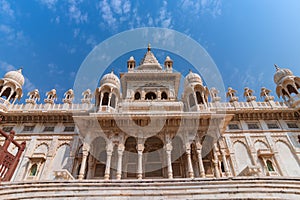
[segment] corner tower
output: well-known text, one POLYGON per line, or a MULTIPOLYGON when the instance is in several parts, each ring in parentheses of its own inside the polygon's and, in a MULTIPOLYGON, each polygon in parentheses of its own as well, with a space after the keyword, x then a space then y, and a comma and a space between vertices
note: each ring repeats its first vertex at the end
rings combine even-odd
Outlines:
POLYGON ((7 111, 9 105, 14 104, 17 99, 19 99, 20 100, 23 95, 22 86, 24 85, 25 81, 24 77, 22 74, 22 69, 18 69, 20 70, 11 71, 7 72, 4 76, 4 78, 0 79, 0 110, 7 111))
POLYGON ((276 72, 274 76, 274 81, 276 85, 276 91, 278 98, 282 97, 286 103, 288 103, 290 107, 300 108, 300 77, 294 76, 294 75, 291 70, 287 69, 283 69, 279 68, 275 63, 276 72))

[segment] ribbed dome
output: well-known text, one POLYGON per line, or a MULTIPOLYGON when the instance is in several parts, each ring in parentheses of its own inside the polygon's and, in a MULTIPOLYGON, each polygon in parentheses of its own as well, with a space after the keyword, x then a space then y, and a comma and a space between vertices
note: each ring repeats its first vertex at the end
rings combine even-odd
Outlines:
POLYGON ((101 86, 102 85, 106 83, 109 83, 115 85, 119 88, 120 88, 120 81, 118 77, 113 73, 113 70, 111 73, 104 75, 100 82, 101 86))
POLYGON ((193 73, 191 70, 189 73, 185 78, 185 85, 194 83, 198 83, 202 85, 203 83, 201 78, 199 74, 193 73))
POLYGON ((277 68, 276 72, 274 76, 274 81, 276 84, 280 84, 278 83, 285 77, 289 76, 293 76, 293 74, 291 70, 287 69, 283 69, 277 68))
POLYGON ((14 71, 10 71, 5 74, 4 78, 14 82, 18 84, 20 85, 18 86, 22 87, 24 84, 25 80, 23 75, 22 74, 22 69, 21 69, 14 71))

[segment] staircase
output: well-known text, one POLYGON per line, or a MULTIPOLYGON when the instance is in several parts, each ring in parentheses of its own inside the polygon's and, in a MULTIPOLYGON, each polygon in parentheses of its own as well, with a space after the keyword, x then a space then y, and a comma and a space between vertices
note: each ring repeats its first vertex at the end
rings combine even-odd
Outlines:
POLYGON ((63 181, 43 181, 13 182, 2 182, 0 185, 0 199, 90 199, 111 199, 115 200, 124 199, 136 200, 149 199, 153 200, 164 199, 300 199, 300 178, 272 177, 233 177, 235 178, 207 179, 175 179, 169 180, 163 179, 129 180, 112 180, 108 181, 100 180, 85 180, 81 181, 77 180, 63 181))

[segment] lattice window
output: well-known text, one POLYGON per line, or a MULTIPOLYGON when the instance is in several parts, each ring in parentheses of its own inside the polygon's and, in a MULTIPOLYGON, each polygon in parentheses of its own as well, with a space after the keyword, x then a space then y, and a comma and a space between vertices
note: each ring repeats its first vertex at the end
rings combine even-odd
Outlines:
POLYGON ((278 124, 276 123, 267 123, 268 129, 279 129, 280 128, 278 124))
POLYGON ((297 124, 295 123, 287 123, 288 128, 299 128, 297 124))
POLYGON ((239 130, 240 129, 238 125, 239 124, 229 124, 228 127, 230 130, 239 130))
POLYGON ((54 128, 56 127, 53 126, 46 126, 43 131, 44 132, 54 132, 54 128))
POLYGON ((11 132, 9 131, 13 130, 13 126, 6 126, 1 129, 5 132, 11 132))
POLYGON ((74 126, 66 126, 64 130, 64 132, 74 132, 75 128, 74 126))
POLYGON ((24 132, 32 132, 33 131, 35 126, 24 126, 23 131, 24 132))
POLYGON ((248 124, 248 129, 260 129, 259 125, 256 123, 248 123, 247 126, 248 124))

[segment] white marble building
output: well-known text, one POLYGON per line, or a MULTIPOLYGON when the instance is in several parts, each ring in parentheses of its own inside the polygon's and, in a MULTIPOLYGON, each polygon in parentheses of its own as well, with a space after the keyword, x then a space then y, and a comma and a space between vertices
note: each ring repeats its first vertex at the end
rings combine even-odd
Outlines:
MULTIPOLYGON (((223 180, 228 181, 232 179, 242 181, 254 177, 258 180, 283 180, 293 180, 298 192, 290 192, 294 195, 299 194, 300 157, 300 77, 295 76, 289 69, 276 68, 274 79, 277 95, 284 101, 276 102, 268 89, 262 87, 260 95, 265 101, 258 102, 251 89, 245 88, 244 93, 245 101, 239 100, 234 89, 228 88, 228 102, 221 102, 216 88, 209 88, 204 85, 201 78, 198 74, 191 72, 185 77, 184 82, 180 83, 180 74, 173 71, 173 61, 167 56, 163 66, 160 65, 149 47, 139 66, 132 56, 127 63, 128 71, 117 76, 112 72, 102 77, 98 88, 87 88, 82 94, 81 104, 73 104, 74 95, 72 88, 65 93, 62 103, 56 103, 58 99, 55 88, 48 92, 42 104, 38 102, 43 95, 37 89, 29 93, 25 104, 17 104, 16 100, 21 98, 24 79, 21 70, 7 72, 0 82, 0 102, 1 128, 7 132, 15 130, 17 141, 26 141, 26 147, 11 183, 43 183, 47 181, 55 183, 62 180, 67 180, 74 184, 86 180, 118 180, 129 185, 133 182, 152 180, 170 180, 173 185, 183 180, 223 180), (183 94, 178 94, 180 84, 184 87, 183 94)), ((15 153, 17 149, 12 146, 10 150, 15 153)))

